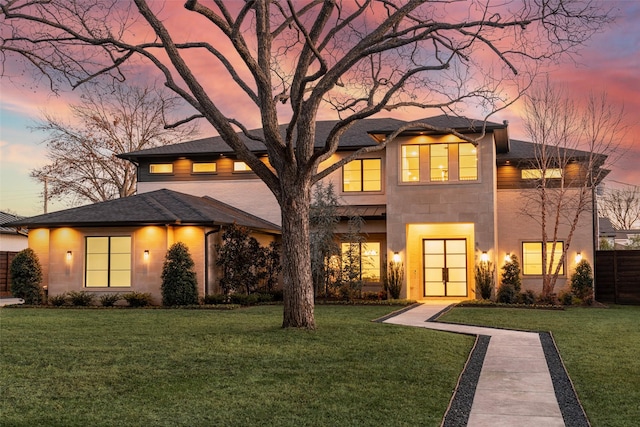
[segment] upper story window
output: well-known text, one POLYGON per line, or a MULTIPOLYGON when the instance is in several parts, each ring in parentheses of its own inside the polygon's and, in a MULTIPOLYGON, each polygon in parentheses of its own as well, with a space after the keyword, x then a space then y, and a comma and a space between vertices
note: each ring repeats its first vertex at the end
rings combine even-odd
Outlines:
POLYGON ((192 163, 192 172, 195 173, 215 173, 217 170, 217 166, 215 162, 196 162, 192 163))
POLYGON ((358 159, 350 162, 343 166, 343 192, 374 192, 383 190, 382 189, 381 159, 358 159))
MULTIPOLYGON (((523 260, 523 266, 522 271, 524 275, 542 275, 543 271, 542 252, 542 242, 539 241, 535 242, 522 242, 523 260)), ((547 242, 547 262, 545 268, 547 271, 551 261, 552 255, 554 263, 552 271, 555 271, 555 269, 559 263, 563 250, 563 241, 558 241, 555 245, 555 251, 553 242, 547 242)), ((564 275, 564 265, 560 265, 560 275, 564 275)))
POLYGON ((173 173, 173 164, 171 163, 157 163, 155 164, 150 164, 149 168, 149 172, 152 174, 168 174, 173 173))
POLYGON ((437 182, 460 181, 478 181, 478 160, 477 147, 470 143, 433 143, 435 144, 405 145, 401 146, 401 176, 402 182, 437 182))
POLYGON ((547 179, 557 179, 562 177, 562 169, 558 168, 551 168, 543 170, 539 169, 523 169, 521 172, 521 176, 523 180, 529 180, 542 179, 543 175, 547 179))
POLYGON ((86 237, 85 287, 131 287, 131 236, 110 236, 108 237, 86 237))
POLYGON ((251 171, 251 169, 245 162, 239 161, 234 161, 233 167, 233 171, 236 172, 247 172, 251 171))

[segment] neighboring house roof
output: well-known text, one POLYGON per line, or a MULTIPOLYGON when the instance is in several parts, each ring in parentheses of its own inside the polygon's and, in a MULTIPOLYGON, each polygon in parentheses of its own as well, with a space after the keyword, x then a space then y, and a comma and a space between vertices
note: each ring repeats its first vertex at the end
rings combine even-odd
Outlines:
MULTIPOLYGON (((455 129, 462 133, 481 132, 484 123, 486 129, 492 131, 500 129, 506 129, 507 125, 471 119, 463 117, 441 115, 414 121, 405 121, 391 118, 365 119, 357 121, 341 136, 339 145, 340 149, 355 149, 378 144, 369 134, 390 134, 403 125, 414 122, 423 122, 441 128, 448 128, 455 129)), ((146 157, 163 157, 190 156, 233 153, 232 149, 225 143, 223 138, 218 136, 196 140, 121 154, 117 157, 133 161, 146 157)), ((322 146, 334 127, 340 121, 316 121, 316 147, 322 146)), ((262 143, 251 139, 239 131, 238 135, 251 151, 258 153, 266 153, 266 146, 262 143)), ((249 132, 262 138, 263 134, 262 129, 256 129, 249 132)), ((287 124, 279 125, 281 134, 285 135, 287 124)), ((421 130, 417 128, 406 132, 411 133, 421 130)))
POLYGON ((179 224, 184 225, 223 225, 235 223, 255 229, 275 233, 280 233, 280 227, 272 223, 209 197, 199 197, 165 189, 155 191, 60 211, 28 218, 12 221, 8 225, 34 228, 39 227, 84 227, 97 226, 102 227, 179 224))
POLYGON ((616 231, 611 222, 609 218, 605 217, 598 217, 598 223, 599 233, 600 237, 615 237, 616 231))
MULTIPOLYGON (((510 149, 508 153, 498 153, 496 157, 498 161, 506 161, 508 160, 513 161, 532 160, 536 159, 536 151, 539 144, 520 140, 510 139, 510 149)), ((562 148, 563 152, 570 158, 575 159, 583 159, 588 158, 591 153, 587 151, 562 148)), ((597 155, 602 162, 606 159, 606 155, 597 155)))
POLYGON ((23 218, 23 217, 15 215, 0 211, 0 234, 21 234, 25 236, 27 234, 22 232, 15 227, 10 227, 4 226, 4 224, 13 221, 18 220, 23 218))

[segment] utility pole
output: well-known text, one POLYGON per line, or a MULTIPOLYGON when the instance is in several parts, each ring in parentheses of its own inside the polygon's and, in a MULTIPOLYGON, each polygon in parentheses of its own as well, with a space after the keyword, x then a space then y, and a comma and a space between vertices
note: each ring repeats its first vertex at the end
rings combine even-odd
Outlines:
POLYGON ((48 178, 46 175, 44 178, 44 214, 47 214, 48 212, 48 178))

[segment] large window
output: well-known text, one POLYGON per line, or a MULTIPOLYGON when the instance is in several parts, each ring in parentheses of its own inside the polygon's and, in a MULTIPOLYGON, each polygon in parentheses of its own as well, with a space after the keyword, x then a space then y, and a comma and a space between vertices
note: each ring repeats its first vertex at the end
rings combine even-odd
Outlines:
POLYGON ((381 263, 380 259, 380 242, 352 243, 341 243, 341 248, 343 259, 343 265, 348 264, 353 265, 354 263, 344 259, 351 254, 356 258, 355 263, 360 271, 360 278, 365 282, 379 282, 380 280, 381 263))
POLYGON ((236 172, 247 172, 251 171, 251 169, 245 162, 239 161, 234 161, 233 166, 233 171, 236 172))
POLYGON ((215 173, 217 170, 217 166, 215 162, 194 162, 192 165, 192 172, 195 173, 215 173))
POLYGON ((381 159, 358 159, 350 162, 343 166, 343 192, 370 192, 381 191, 381 159))
POLYGON ((558 179, 562 177, 562 169, 558 168, 551 168, 549 169, 545 169, 544 172, 540 169, 522 169, 521 174, 522 179, 526 180, 530 180, 541 179, 543 176, 547 179, 558 179))
POLYGON ((161 163, 157 164, 150 164, 149 172, 152 174, 168 174, 173 173, 173 164, 171 163, 161 163))
POLYGON ((131 286, 131 236, 113 236, 111 237, 86 237, 86 246, 85 287, 127 287, 131 286))
POLYGON ((478 156, 476 146, 470 143, 436 143, 434 144, 412 145, 404 145, 401 149, 401 176, 402 182, 437 182, 460 181, 478 181, 478 156))
MULTIPOLYGON (((523 242, 522 246, 523 250, 523 275, 542 275, 543 271, 542 254, 542 242, 523 242)), ((555 271, 563 252, 563 242, 559 241, 555 245, 555 252, 553 246, 553 242, 547 242, 547 261, 546 268, 547 272, 550 264, 552 255, 554 263, 552 271, 555 271)), ((560 275, 564 275, 564 265, 560 265, 560 275)))

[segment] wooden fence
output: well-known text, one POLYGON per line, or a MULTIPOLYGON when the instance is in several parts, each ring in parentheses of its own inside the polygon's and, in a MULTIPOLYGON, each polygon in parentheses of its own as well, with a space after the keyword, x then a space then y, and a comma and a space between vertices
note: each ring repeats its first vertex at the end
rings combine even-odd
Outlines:
POLYGON ((626 304, 640 305, 640 250, 619 250, 617 251, 597 251, 595 259, 595 297, 597 301, 605 303, 626 304))
POLYGON ((18 252, 14 252, 0 251, 0 297, 4 297, 11 296, 10 287, 9 267, 11 262, 18 252))

